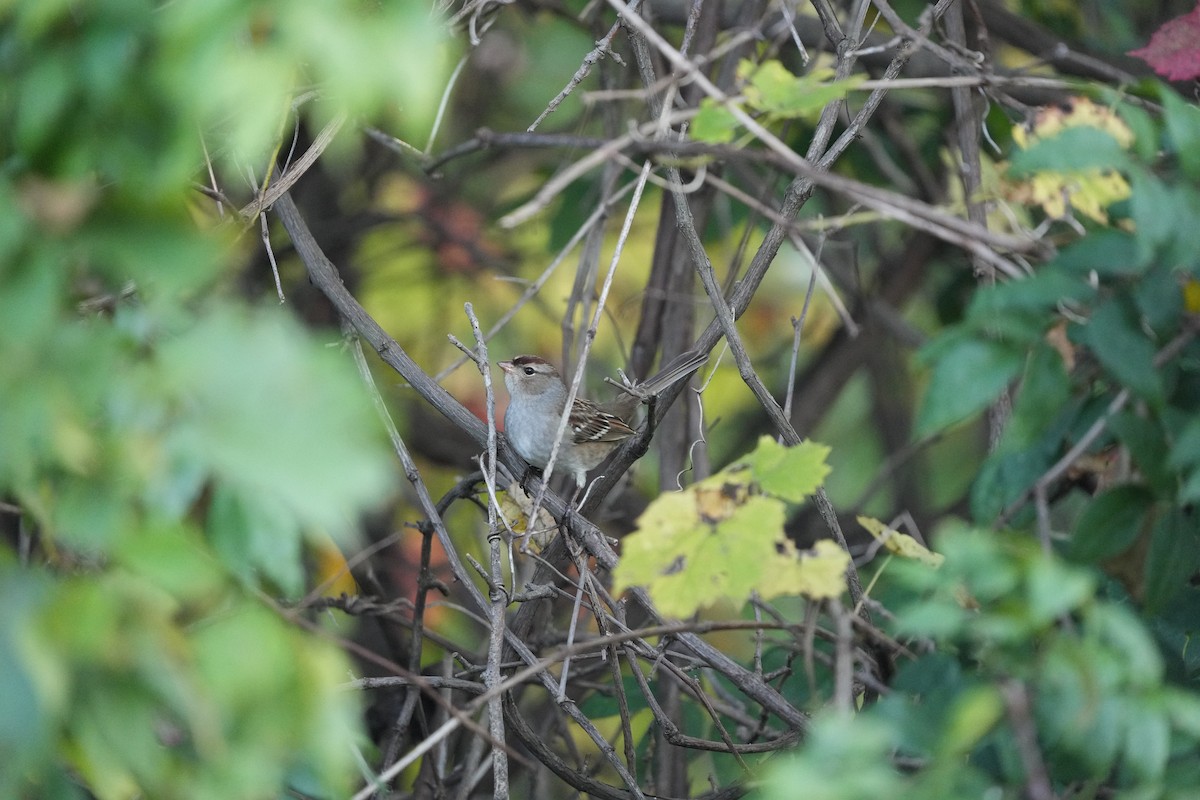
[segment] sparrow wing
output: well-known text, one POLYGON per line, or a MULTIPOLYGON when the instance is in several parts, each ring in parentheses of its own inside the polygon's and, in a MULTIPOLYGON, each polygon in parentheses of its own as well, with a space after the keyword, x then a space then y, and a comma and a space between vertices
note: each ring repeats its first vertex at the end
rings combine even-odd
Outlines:
POLYGON ((619 442, 634 435, 635 431, 626 424, 620 417, 602 410, 592 401, 576 398, 568 422, 574 443, 599 442, 619 442))

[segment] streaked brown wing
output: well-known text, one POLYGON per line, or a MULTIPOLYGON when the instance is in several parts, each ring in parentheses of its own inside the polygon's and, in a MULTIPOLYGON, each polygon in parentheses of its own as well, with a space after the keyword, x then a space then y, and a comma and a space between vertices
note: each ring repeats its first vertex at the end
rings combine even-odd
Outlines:
POLYGON ((634 435, 634 431, 617 416, 601 410, 589 400, 576 399, 568 422, 571 430, 574 443, 597 442, 617 442, 634 435))

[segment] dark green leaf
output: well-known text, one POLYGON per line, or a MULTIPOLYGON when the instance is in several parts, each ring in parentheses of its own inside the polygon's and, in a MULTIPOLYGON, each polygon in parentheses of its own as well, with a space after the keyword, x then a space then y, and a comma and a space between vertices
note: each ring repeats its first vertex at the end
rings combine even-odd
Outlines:
POLYGON ((1173 486, 1175 480, 1166 467, 1168 448, 1164 431, 1161 425, 1153 419, 1130 412, 1124 411, 1110 418, 1108 426, 1118 437, 1122 444, 1127 447, 1136 468, 1151 486, 1161 491, 1169 491, 1173 486))
POLYGON ((1094 232, 1064 250, 1042 270, 1063 269, 1083 277, 1095 272, 1102 276, 1136 275, 1146 264, 1139 247, 1137 237, 1120 230, 1112 229, 1094 232))
POLYGON ((1163 87, 1160 95, 1162 100, 1166 127, 1172 149, 1178 159, 1183 172, 1193 180, 1200 179, 1200 110, 1194 104, 1184 102, 1171 88, 1163 87))
POLYGON ((1145 567, 1145 602, 1148 610, 1157 614, 1186 587, 1188 578, 1200 567, 1200 523, 1194 514, 1174 506, 1160 516, 1154 527, 1145 567))
POLYGON ((1038 479, 1052 463, 1051 453, 1030 449, 1021 451, 995 454, 984 463, 971 487, 970 500, 972 518, 981 525, 990 525, 1038 479))
POLYGON ((1185 474, 1183 485, 1179 491, 1179 500, 1183 502, 1193 502, 1200 501, 1200 469, 1195 469, 1185 474))
POLYGON ((1147 490, 1139 486, 1127 485, 1111 489, 1101 494, 1090 503, 1079 520, 1072 534, 1070 552, 1075 559, 1094 562, 1113 557, 1123 552, 1131 546, 1139 534, 1143 520, 1153 501, 1153 495, 1147 490))
POLYGON ((1033 349, 1027 362, 1013 409, 1013 413, 1004 437, 1004 448, 1009 449, 1023 449, 1031 444, 1052 424, 1060 417, 1070 397, 1070 385, 1062 357, 1058 351, 1043 342, 1033 349))
POLYGON ((1014 348, 1000 343, 963 337, 958 339, 948 351, 942 353, 933 366, 933 375, 918 418, 916 430, 918 436, 927 435, 967 418, 987 407, 1005 388, 1022 366, 1022 354, 1014 348))
POLYGON ((1122 98, 1114 96, 1109 102, 1113 105, 1118 116, 1127 124, 1134 136, 1132 148, 1141 159, 1146 162, 1153 162, 1159 150, 1159 127, 1149 113, 1139 106, 1129 102, 1121 102, 1122 98))
POLYGON ((1085 340, 1099 361, 1117 380, 1144 399, 1157 403, 1163 399, 1162 379, 1154 364, 1155 347, 1142 331, 1134 314, 1120 298, 1114 298, 1097 307, 1083 330, 1085 340))
POLYGON ((1200 462, 1200 418, 1194 418, 1178 434, 1174 439, 1169 451, 1168 461, 1169 465, 1175 468, 1180 468, 1193 465, 1200 462))
POLYGON ((998 284, 981 290, 973 298, 967 313, 968 317, 986 324, 999 314, 1011 311, 1038 311, 1055 308, 1062 301, 1083 300, 1092 296, 1095 291, 1084 276, 1072 274, 1064 270, 1044 268, 1031 278, 998 284))
POLYGON ((1184 310, 1178 275, 1172 270, 1159 266, 1146 272, 1134 287, 1133 296, 1138 310, 1146 325, 1157 335, 1168 337, 1177 329, 1184 310))
POLYGON ((1176 192, 1153 174, 1139 171, 1133 176, 1132 185, 1131 211, 1137 230, 1137 243, 1140 263, 1147 263, 1161 251, 1168 249, 1173 243, 1180 225, 1194 225, 1194 218, 1185 218, 1176 192))

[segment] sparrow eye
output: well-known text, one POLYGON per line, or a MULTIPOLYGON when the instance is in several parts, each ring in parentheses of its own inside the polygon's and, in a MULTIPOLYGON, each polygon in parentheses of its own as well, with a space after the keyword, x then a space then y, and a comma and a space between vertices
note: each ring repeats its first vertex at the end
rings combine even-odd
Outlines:
POLYGON ((535 369, 529 366, 524 367, 524 374, 531 376, 535 373, 535 369))

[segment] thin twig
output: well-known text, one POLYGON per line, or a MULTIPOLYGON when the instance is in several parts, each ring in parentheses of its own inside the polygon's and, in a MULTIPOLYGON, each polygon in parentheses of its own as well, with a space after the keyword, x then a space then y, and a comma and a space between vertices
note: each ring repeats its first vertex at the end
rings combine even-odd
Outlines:
MULTIPOLYGON (((493 494, 488 502, 488 534, 491 584, 497 588, 492 592, 489 619, 489 638, 487 664, 484 674, 484 683, 490 688, 501 682, 500 662, 503 648, 505 626, 505 612, 510 598, 504 588, 500 549, 503 543, 498 518, 498 504, 493 494)), ((483 378, 486 400, 487 445, 483 472, 490 488, 496 485, 497 441, 494 394, 486 342, 471 303, 464 304, 464 310, 469 319, 477 350, 477 365, 483 378)), ((506 800, 509 791, 507 756, 504 747, 492 747, 493 795, 496 800, 506 800)), ((501 697, 495 695, 487 705, 489 731, 496 742, 506 741, 501 697)))

